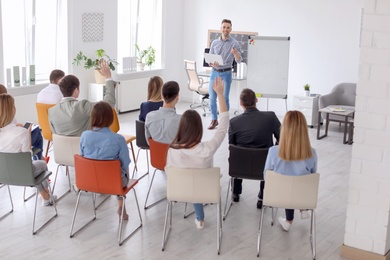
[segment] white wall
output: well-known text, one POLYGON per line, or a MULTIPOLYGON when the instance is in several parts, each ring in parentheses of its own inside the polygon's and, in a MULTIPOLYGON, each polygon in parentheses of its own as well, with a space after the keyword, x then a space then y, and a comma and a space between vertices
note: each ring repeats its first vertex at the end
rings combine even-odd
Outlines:
MULTIPOLYGON (((326 1, 314 0, 275 0, 271 1, 263 0, 248 0, 239 2, 231 0, 217 0, 213 1, 203 0, 186 0, 184 6, 184 37, 185 41, 183 58, 196 60, 199 70, 203 60, 203 50, 207 43, 207 29, 219 29, 221 20, 225 18, 232 20, 234 31, 243 31, 256 32, 264 36, 291 36, 288 96, 289 98, 289 108, 292 108, 292 95, 303 95, 303 85, 307 83, 312 84, 311 93, 327 94, 338 82, 358 82, 359 46, 361 12, 363 5, 363 0, 330 0, 326 1)), ((274 101, 270 100, 270 110, 278 110, 285 111, 283 102, 274 101)))
MULTIPOLYGON (((271 1, 261 0, 248 0, 240 2, 229 0, 216 0, 212 1, 200 0, 166 0, 164 6, 163 56, 165 61, 165 69, 161 72, 155 72, 161 75, 164 81, 171 80, 178 81, 181 87, 181 99, 192 100, 192 93, 187 90, 187 80, 183 66, 183 59, 192 59, 197 61, 199 67, 203 60, 203 51, 207 43, 207 29, 219 29, 221 20, 225 18, 232 19, 234 31, 254 31, 262 35, 287 35, 291 37, 290 56, 289 91, 289 108, 292 108, 292 95, 303 95, 303 84, 310 83, 312 87, 311 93, 327 94, 336 83, 349 81, 356 82, 359 62, 359 42, 361 9, 363 5, 363 0, 330 0, 326 1, 314 0, 275 0, 271 1)), ((69 72, 77 76, 81 83, 81 98, 88 98, 87 87, 89 82, 94 82, 93 72, 71 64, 77 52, 82 51, 89 55, 97 49, 104 48, 112 57, 116 58, 116 38, 117 32, 116 1, 92 0, 85 0, 81 1, 69 0, 69 72), (81 16, 85 12, 104 12, 104 38, 102 42, 82 42, 82 35, 81 16)), ((270 100, 270 110, 280 111, 284 112, 284 103, 280 100, 270 100)), ((27 111, 22 103, 17 103, 17 110, 27 111)), ((264 107, 265 101, 260 101, 260 108, 264 107)), ((131 75, 124 75, 130 79, 131 75)), ((233 95, 236 89, 232 88, 233 95)))
POLYGON ((359 79, 357 86, 357 92, 354 137, 348 199, 346 226, 344 240, 345 245, 381 255, 389 254, 390 246, 390 214, 389 210, 390 198, 390 88, 390 26, 390 1, 374 0, 366 0, 364 17, 359 79))

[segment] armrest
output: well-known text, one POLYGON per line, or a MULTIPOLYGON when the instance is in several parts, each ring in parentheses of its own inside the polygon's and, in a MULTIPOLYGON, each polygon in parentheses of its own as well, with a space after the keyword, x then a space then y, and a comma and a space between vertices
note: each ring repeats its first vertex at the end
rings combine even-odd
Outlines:
POLYGON ((319 98, 319 109, 325 108, 326 107, 330 105, 336 105, 336 100, 335 96, 331 93, 330 94, 322 95, 319 98))

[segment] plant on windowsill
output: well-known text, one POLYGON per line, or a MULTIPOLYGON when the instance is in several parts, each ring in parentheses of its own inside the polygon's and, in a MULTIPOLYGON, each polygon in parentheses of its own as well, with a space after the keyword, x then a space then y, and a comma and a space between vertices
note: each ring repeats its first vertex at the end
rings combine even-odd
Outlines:
POLYGON ((144 70, 145 65, 149 66, 150 67, 155 61, 155 49, 151 46, 150 45, 147 49, 141 50, 138 45, 139 44, 135 44, 137 61, 137 65, 140 70, 144 70))
POLYGON ((96 50, 96 57, 94 58, 89 58, 80 51, 73 60, 72 64, 75 65, 82 65, 85 69, 89 69, 92 68, 96 71, 94 71, 95 75, 95 79, 97 83, 102 83, 102 85, 105 81, 105 80, 97 70, 101 69, 100 68, 99 66, 101 61, 105 60, 107 63, 110 69, 114 71, 115 67, 118 63, 115 59, 111 59, 102 48, 98 50, 96 50))
POLYGON ((310 85, 309 84, 305 84, 304 86, 305 94, 306 96, 310 96, 310 85))

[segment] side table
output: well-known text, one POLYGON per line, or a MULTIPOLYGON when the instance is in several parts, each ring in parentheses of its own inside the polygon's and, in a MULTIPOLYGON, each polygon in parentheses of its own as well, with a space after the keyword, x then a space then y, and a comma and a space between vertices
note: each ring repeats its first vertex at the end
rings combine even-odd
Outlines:
POLYGON ((353 142, 353 134, 354 120, 354 116, 355 110, 350 108, 344 108, 338 111, 334 109, 340 106, 329 106, 324 108, 323 108, 318 111, 318 124, 320 124, 321 117, 321 113, 325 113, 326 115, 325 134, 321 135, 320 134, 320 127, 317 128, 317 138, 318 140, 323 138, 327 136, 329 123, 330 122, 329 117, 330 114, 334 115, 343 116, 344 120, 343 121, 335 120, 330 120, 337 122, 344 123, 344 127, 343 142, 345 144, 352 144, 353 142), (347 132, 348 134, 348 139, 347 136, 347 132), (348 128, 349 126, 349 130, 348 132, 348 128))

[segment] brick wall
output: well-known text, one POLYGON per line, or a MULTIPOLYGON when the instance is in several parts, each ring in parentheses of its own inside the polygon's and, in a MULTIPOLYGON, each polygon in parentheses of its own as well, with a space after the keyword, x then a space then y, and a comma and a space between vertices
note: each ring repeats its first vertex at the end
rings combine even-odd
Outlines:
POLYGON ((357 86, 357 92, 355 122, 355 135, 353 147, 348 200, 346 227, 344 241, 345 245, 383 255, 390 250, 390 227, 389 223, 390 215, 389 209, 390 203, 390 0, 366 0, 363 13, 361 40, 361 51, 359 71, 359 80, 357 86))

